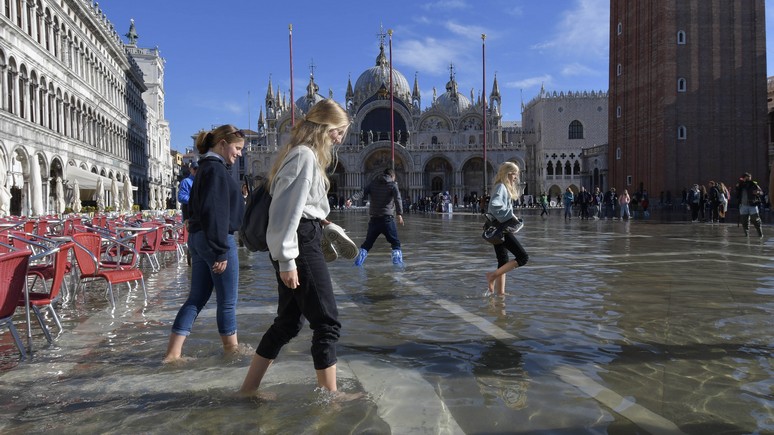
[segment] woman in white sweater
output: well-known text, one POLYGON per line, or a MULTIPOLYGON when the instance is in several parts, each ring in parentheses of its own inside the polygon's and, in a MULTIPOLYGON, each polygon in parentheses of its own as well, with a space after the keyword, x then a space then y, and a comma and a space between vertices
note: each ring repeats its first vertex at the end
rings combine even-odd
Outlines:
POLYGON ((327 195, 329 184, 326 171, 334 159, 333 146, 341 142, 350 123, 347 113, 333 100, 326 99, 315 104, 304 118, 298 121, 292 130, 290 142, 282 147, 268 176, 269 190, 272 196, 267 233, 267 243, 278 280, 278 309, 274 322, 262 337, 240 390, 241 394, 248 395, 256 392, 265 373, 284 345, 299 333, 306 317, 313 332, 311 350, 319 386, 330 391, 336 391, 336 346, 340 333, 340 324, 329 272, 321 248, 322 227, 330 210, 327 195))
POLYGON ((486 295, 492 295, 496 293, 500 296, 505 296, 505 273, 517 267, 523 266, 528 262, 529 256, 515 236, 516 232, 520 230, 524 223, 514 215, 513 206, 513 199, 519 196, 518 188, 520 181, 520 172, 518 166, 511 162, 503 162, 500 167, 494 181, 494 187, 488 208, 488 213, 494 216, 498 222, 508 224, 503 232, 503 243, 493 245, 499 266, 495 271, 486 273, 488 285, 486 295), (515 256, 513 260, 509 260, 508 252, 515 256))

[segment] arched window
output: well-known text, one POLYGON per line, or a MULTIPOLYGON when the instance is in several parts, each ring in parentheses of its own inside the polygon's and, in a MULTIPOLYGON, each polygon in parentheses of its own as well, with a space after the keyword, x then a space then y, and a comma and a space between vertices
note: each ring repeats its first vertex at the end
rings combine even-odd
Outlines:
POLYGON ((622 73, 622 66, 619 62, 619 64, 617 64, 616 72, 617 70, 617 76, 620 76, 622 73))
POLYGON ((475 138, 475 137, 476 136, 473 135, 469 136, 469 142, 467 143, 471 144, 475 144, 476 143, 475 138))
POLYGON ((431 144, 436 145, 434 144, 438 144, 438 140, 437 136, 432 136, 431 140, 431 144))
POLYGON ((622 110, 621 106, 617 106, 616 109, 616 117, 619 118, 622 116, 622 110))
POLYGON ((680 92, 686 92, 687 88, 687 82, 685 78, 678 78, 677 85, 677 91, 680 92))
POLYGON ((686 32, 681 30, 677 32, 677 43, 678 45, 682 45, 686 44, 686 32))
POLYGON ((583 139, 583 125, 579 120, 575 120, 570 123, 569 128, 568 135, 568 139, 583 139))
POLYGON ((553 163, 549 161, 546 168, 546 172, 547 176, 553 176, 554 174, 554 168, 553 163))
POLYGON ((622 157, 622 151, 620 147, 617 147, 616 150, 616 160, 620 160, 622 157))
POLYGON ((677 132, 677 136, 678 140, 683 140, 687 139, 687 128, 683 125, 682 125, 678 127, 677 132))
POLYGON ((569 161, 565 163, 565 167, 564 174, 567 175, 572 175, 572 171, 570 162, 569 161))
POLYGON ((622 34, 622 24, 620 21, 617 26, 617 34, 620 35, 622 34))
POLYGON ((579 161, 576 160, 573 166, 573 174, 575 175, 579 175, 581 171, 580 165, 579 161))

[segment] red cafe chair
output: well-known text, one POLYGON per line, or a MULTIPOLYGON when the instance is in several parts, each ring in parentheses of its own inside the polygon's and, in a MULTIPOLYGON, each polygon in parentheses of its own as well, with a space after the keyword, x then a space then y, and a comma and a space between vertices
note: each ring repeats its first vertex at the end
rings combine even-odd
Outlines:
MULTIPOLYGON (((37 272, 31 265, 27 275, 34 275, 42 280, 44 289, 44 292, 34 292, 34 282, 29 290, 29 306, 34 312, 48 342, 52 344, 53 340, 45 321, 41 309, 48 309, 57 326, 60 334, 62 330, 61 322, 53 306, 58 299, 61 288, 64 283, 64 277, 69 272, 70 264, 68 258, 71 250, 74 246, 74 242, 66 242, 43 254, 47 256, 54 255, 53 266, 48 270, 41 269, 37 272), (46 286, 44 280, 52 273, 50 285, 46 286)), ((23 295, 18 302, 18 306, 25 306, 26 301, 23 295)))
POLYGON ((0 255, 0 326, 4 325, 8 327, 23 360, 25 359, 26 353, 20 337, 13 323, 13 317, 20 298, 24 299, 24 294, 26 282, 28 261, 33 252, 26 250, 18 250, 0 255))
MULTIPOLYGON (((74 249, 79 275, 79 286, 83 286, 87 281, 100 280, 105 280, 107 284, 106 293, 109 297, 113 307, 115 307, 115 301, 113 293, 113 284, 139 282, 142 286, 145 298, 147 301, 147 292, 142 271, 137 267, 138 255, 134 249, 124 244, 123 248, 132 250, 131 263, 115 268, 109 268, 102 265, 100 260, 102 251, 102 237, 98 234, 88 233, 77 233, 72 236, 75 245, 74 249)), ((115 239, 111 243, 120 243, 115 239)), ((77 294, 77 287, 75 293, 77 294)))

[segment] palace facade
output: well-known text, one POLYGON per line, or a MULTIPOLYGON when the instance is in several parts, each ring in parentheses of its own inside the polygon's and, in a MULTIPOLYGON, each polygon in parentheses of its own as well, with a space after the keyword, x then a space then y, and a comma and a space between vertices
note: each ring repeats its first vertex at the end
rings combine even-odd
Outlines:
POLYGON ((169 150, 169 131, 163 114, 163 62, 157 50, 137 49, 133 23, 128 36, 131 44, 124 44, 114 27, 97 5, 85 0, 44 0, 26 1, 0 0, 0 188, 11 196, 9 213, 16 215, 41 215, 55 212, 56 179, 62 179, 68 208, 72 206, 75 180, 79 185, 78 196, 87 204, 93 197, 100 179, 106 191, 105 205, 111 206, 119 202, 109 190, 112 179, 117 179, 120 188, 125 181, 135 186, 132 202, 145 208, 160 205, 152 200, 150 192, 163 199, 172 188, 172 168, 169 150))

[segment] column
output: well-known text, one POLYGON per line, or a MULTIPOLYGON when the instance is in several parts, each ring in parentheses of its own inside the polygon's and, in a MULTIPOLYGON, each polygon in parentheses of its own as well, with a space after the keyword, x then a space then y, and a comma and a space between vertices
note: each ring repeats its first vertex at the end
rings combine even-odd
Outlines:
POLYGON ((14 103, 19 116, 24 114, 24 120, 29 116, 28 111, 26 107, 22 107, 23 96, 27 95, 27 78, 19 76, 19 84, 18 89, 16 93, 16 100, 14 103))
POLYGON ((39 97, 38 92, 39 84, 36 82, 31 82, 29 85, 29 90, 28 94, 30 99, 29 106, 29 120, 32 122, 36 122, 39 115, 38 98, 39 97))
POLYGON ((9 94, 8 81, 8 73, 7 69, 8 69, 7 65, 3 65, 0 69, 0 75, 2 75, 2 88, 0 91, 0 99, 3 101, 0 101, 0 109, 7 111, 9 111, 8 102, 9 97, 8 92, 9 94))

